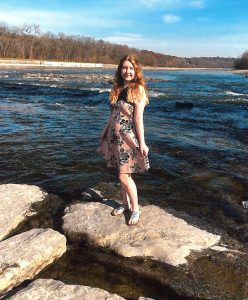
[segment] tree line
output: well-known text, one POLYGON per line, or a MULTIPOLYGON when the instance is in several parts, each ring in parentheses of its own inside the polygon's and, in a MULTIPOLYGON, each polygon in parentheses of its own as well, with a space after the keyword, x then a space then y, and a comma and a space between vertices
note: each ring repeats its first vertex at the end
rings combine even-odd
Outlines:
POLYGON ((236 59, 234 63, 234 67, 237 69, 248 69, 248 50, 244 52, 240 57, 236 59))
POLYGON ((17 27, 10 27, 5 24, 0 24, 0 57, 5 58, 28 59, 47 60, 66 61, 94 63, 117 64, 120 58, 129 53, 133 53, 137 54, 144 65, 157 66, 184 66, 184 60, 173 56, 172 56, 155 53, 151 51, 139 50, 129 47, 126 45, 113 44, 102 40, 96 40, 93 38, 81 36, 66 35, 62 33, 55 34, 50 32, 42 33, 39 25, 34 24, 17 27))
POLYGON ((216 68, 220 67, 227 68, 232 68, 234 63, 234 58, 211 57, 191 58, 185 58, 158 53, 146 50, 140 50, 124 45, 116 44, 101 40, 97 40, 93 38, 77 35, 67 35, 63 33, 55 34, 51 32, 42 33, 39 25, 35 24, 27 24, 20 26, 12 26, 2 23, 0 26, 0 57, 4 58, 27 59, 44 60, 69 61, 91 63, 117 64, 121 57, 129 53, 137 54, 141 63, 146 66, 163 67, 208 67, 216 68))

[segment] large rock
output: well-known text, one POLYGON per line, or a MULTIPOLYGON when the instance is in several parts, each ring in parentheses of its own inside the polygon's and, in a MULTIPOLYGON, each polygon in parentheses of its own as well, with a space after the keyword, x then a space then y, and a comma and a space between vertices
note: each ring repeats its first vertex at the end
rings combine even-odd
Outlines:
POLYGON ((16 232, 20 226, 24 226, 24 230, 30 229, 34 227, 53 227, 51 219, 43 215, 41 222, 37 222, 34 218, 38 213, 42 213, 42 209, 46 214, 55 214, 59 206, 62 206, 61 201, 58 196, 51 194, 47 193, 38 187, 33 185, 15 184, 4 184, 0 186, 0 198, 1 202, 0 209, 0 241, 7 237, 16 232), (32 220, 32 224, 27 225, 27 220, 32 220))
POLYGON ((106 200, 101 203, 94 202, 90 203, 80 203, 74 204, 65 211, 63 228, 65 233, 71 241, 77 242, 81 245, 86 241, 86 245, 99 247, 99 249, 91 250, 92 254, 99 262, 110 265, 122 271, 133 273, 158 287, 166 293, 171 291, 171 299, 177 298, 178 295, 195 299, 224 299, 233 300, 248 299, 248 291, 247 287, 248 277, 248 263, 247 248, 238 242, 225 235, 220 240, 220 236, 205 231, 188 224, 190 220, 189 216, 185 215, 187 222, 168 213, 158 207, 151 205, 143 207, 140 222, 137 226, 126 226, 127 216, 112 217, 110 214, 116 202, 112 200, 106 200), (112 250, 121 255, 112 255, 112 250))
POLYGON ((64 283, 50 279, 37 279, 24 289, 21 290, 14 295, 9 297, 8 299, 15 300, 25 300, 29 299, 36 300, 61 300, 59 299, 68 300, 118 300, 125 299, 115 294, 111 294, 104 290, 97 288, 93 288, 88 286, 72 285, 65 285, 64 283))
POLYGON ((51 229, 39 229, 37 228, 20 234, 0 242, 0 293, 5 292, 27 279, 31 279, 45 267, 51 263, 57 258, 61 256, 66 250, 66 238, 61 234, 51 229))
POLYGON ((149 257, 175 266, 187 263, 187 256, 194 250, 200 251, 210 247, 218 243, 221 237, 213 234, 190 225, 183 220, 176 217, 153 205, 146 206, 141 209, 142 213, 140 223, 136 226, 127 226, 125 216, 113 217, 110 214, 113 208, 113 202, 109 201, 105 201, 105 203, 77 203, 68 208, 63 218, 63 229, 68 238, 73 241, 80 242, 85 236, 94 245, 102 247, 106 247, 125 257, 140 256, 149 257))

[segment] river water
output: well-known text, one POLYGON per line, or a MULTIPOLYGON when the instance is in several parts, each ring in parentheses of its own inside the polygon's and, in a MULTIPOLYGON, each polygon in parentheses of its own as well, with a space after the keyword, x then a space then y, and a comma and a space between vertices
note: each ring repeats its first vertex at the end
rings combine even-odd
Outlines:
MULTIPOLYGON (((145 121, 146 141, 150 149, 150 158, 151 168, 148 173, 136 176, 141 204, 151 203, 169 209, 182 216, 186 213, 199 220, 201 224, 208 224, 234 235, 239 232, 238 238, 243 241, 246 237, 241 229, 247 221, 247 212, 242 206, 242 201, 247 201, 248 165, 248 81, 244 76, 222 71, 145 71, 150 97, 150 103, 146 108, 144 117, 145 121), (192 103, 192 108, 175 108, 178 102, 192 103)), ((0 135, 0 177, 1 183, 25 183, 38 185, 49 192, 69 195, 103 181, 114 183, 117 179, 116 174, 106 169, 106 164, 97 152, 99 136, 109 114, 108 96, 114 71, 106 69, 95 69, 45 70, 0 70, 0 135)))
MULTIPOLYGON (((146 141, 150 149, 149 156, 151 167, 148 173, 135 176, 142 205, 155 204, 198 226, 220 234, 227 235, 244 243, 248 242, 248 210, 242 207, 242 201, 248 201, 248 82, 244 76, 223 71, 144 71, 147 80, 151 102, 146 108, 144 117, 146 141), (178 108, 177 103, 188 103, 192 107, 178 108)), ((114 70, 89 69, 51 70, 39 69, 13 70, 0 70, 0 183, 19 183, 36 184, 47 191, 72 199, 86 188, 102 182, 117 182, 117 175, 106 168, 106 163, 97 153, 99 137, 109 115, 108 95, 111 88, 111 79, 114 75, 114 70)), ((98 286, 119 294, 130 300, 142 295, 147 295, 157 299, 167 299, 154 288, 141 281, 134 283, 134 279, 100 264, 92 258, 82 256, 79 248, 80 254, 70 253, 50 270, 47 276, 67 282, 98 286)))

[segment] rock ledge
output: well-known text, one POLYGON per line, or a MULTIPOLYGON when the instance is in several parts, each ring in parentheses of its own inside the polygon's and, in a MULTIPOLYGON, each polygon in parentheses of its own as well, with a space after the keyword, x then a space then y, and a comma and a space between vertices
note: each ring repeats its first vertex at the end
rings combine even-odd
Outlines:
POLYGON ((221 237, 190 225, 183 220, 178 218, 158 207, 153 205, 146 206, 141 209, 142 213, 140 223, 136 226, 127 226, 124 215, 113 218, 110 214, 113 208, 106 200, 105 204, 96 202, 92 203, 80 203, 73 205, 67 209, 63 219, 63 229, 67 237, 74 242, 79 242, 83 236, 86 236, 92 244, 102 247, 107 247, 119 254, 126 257, 140 256, 149 257, 175 266, 187 263, 187 257, 192 250, 200 251, 208 248, 218 243, 221 237))

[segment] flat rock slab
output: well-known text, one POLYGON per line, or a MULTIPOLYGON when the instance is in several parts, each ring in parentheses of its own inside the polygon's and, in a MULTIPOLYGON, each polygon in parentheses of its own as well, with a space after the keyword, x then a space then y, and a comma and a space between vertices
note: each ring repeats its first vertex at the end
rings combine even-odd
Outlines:
POLYGON ((20 234, 0 242, 0 293, 3 293, 27 279, 31 279, 45 267, 61 256, 66 250, 66 238, 61 234, 51 229, 39 229, 37 228, 20 234))
POLYGON ((14 295, 8 298, 12 300, 25 300, 29 299, 36 300, 62 300, 60 299, 67 300, 121 300, 125 298, 123 298, 115 294, 111 294, 104 290, 97 288, 93 288, 88 286, 72 285, 67 285, 61 282, 50 279, 37 279, 24 289, 21 290, 14 295))
POLYGON ((190 225, 182 219, 178 218, 158 207, 153 205, 144 206, 141 210, 142 213, 139 224, 135 226, 127 226, 124 215, 115 217, 111 216, 112 207, 107 203, 78 203, 66 209, 63 219, 63 229, 66 235, 71 241, 80 242, 85 235, 92 244, 102 247, 106 247, 125 257, 142 256, 147 256, 152 258, 175 266, 187 263, 186 257, 190 254, 191 250, 201 251, 218 243, 221 236, 213 234, 190 225))
POLYGON ((44 201, 48 194, 36 186, 31 185, 17 184, 4 184, 0 186, 0 203, 1 201, 0 210, 0 229, 1 227, 0 236, 0 240, 2 240, 6 237, 20 224, 28 218, 38 213, 34 208, 34 204, 44 201))

